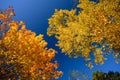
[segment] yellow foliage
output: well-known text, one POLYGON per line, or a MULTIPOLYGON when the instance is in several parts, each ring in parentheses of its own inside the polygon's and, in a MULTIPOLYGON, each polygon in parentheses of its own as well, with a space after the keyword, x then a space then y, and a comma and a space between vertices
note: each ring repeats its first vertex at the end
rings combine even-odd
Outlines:
POLYGON ((58 62, 53 63, 51 60, 54 59, 56 52, 54 49, 48 49, 46 48, 47 44, 47 42, 43 39, 43 35, 41 34, 37 36, 35 33, 30 30, 27 30, 25 26, 24 22, 20 21, 20 23, 16 21, 11 21, 5 24, 9 27, 8 31, 3 33, 2 36, 4 33, 4 37, 3 35, 1 40, 0 38, 0 55, 4 55, 7 59, 5 60, 7 64, 12 64, 17 65, 18 63, 21 64, 22 68, 16 68, 16 71, 20 73, 21 75, 20 80, 27 80, 28 77, 33 80, 50 80, 52 78, 59 78, 59 76, 62 76, 62 72, 61 71, 57 71, 58 65, 59 67, 58 62))
MULTIPOLYGON (((118 50, 120 50, 120 1, 118 0, 99 0, 99 2, 97 3, 92 1, 86 0, 79 0, 80 3, 76 6, 82 10, 77 12, 79 13, 77 14, 75 13, 77 13, 75 9, 69 10, 55 10, 55 12, 49 20, 49 26, 47 32, 48 35, 50 36, 54 35, 58 40, 58 43, 55 45, 59 46, 63 53, 64 53, 70 56, 71 57, 78 57, 80 56, 85 57, 85 60, 90 60, 90 52, 94 52, 93 53, 95 57, 95 62, 96 64, 100 63, 103 64, 105 59, 103 56, 104 55, 104 51, 102 51, 102 47, 103 44, 104 46, 108 45, 110 46, 109 50, 112 49, 115 51, 118 50), (90 45, 94 42, 95 42, 100 45, 102 46, 98 48, 99 49, 95 49, 98 47, 90 45), (102 42, 105 40, 105 43, 102 42)), ((105 50, 107 51, 106 47, 105 50)), ((116 54, 115 52, 114 54, 116 54)))

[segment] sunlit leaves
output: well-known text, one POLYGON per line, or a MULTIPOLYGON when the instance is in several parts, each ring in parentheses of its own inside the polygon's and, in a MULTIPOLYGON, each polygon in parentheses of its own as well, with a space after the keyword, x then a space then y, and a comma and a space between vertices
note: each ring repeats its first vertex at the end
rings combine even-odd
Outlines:
MULTIPOLYGON (((110 0, 112 1, 106 0, 99 0, 99 2, 97 2, 86 0, 79 0, 80 3, 76 6, 81 9, 77 15, 77 11, 72 9, 73 10, 55 10, 55 12, 49 20, 49 27, 47 31, 47 34, 50 36, 54 35, 58 40, 58 43, 55 45, 59 46, 63 53, 67 54, 70 57, 75 57, 75 58, 80 56, 85 57, 85 60, 91 60, 90 52, 92 54, 94 54, 95 58, 94 62, 97 64, 103 64, 106 59, 105 57, 104 59, 104 54, 108 54, 114 50, 114 55, 117 54, 117 57, 116 58, 118 59, 120 48, 120 1, 118 0, 110 0), (96 45, 91 45, 92 43, 96 43, 96 45), (117 50, 117 53, 116 52, 117 50)), ((90 61, 90 66, 92 66, 91 63, 90 61)), ((88 64, 89 66, 89 63, 88 64)))
POLYGON ((61 76, 62 76, 62 72, 61 71, 57 71, 57 69, 59 65, 57 61, 53 62, 51 61, 54 59, 56 52, 54 49, 49 49, 45 46, 47 46, 47 42, 43 39, 43 35, 42 34, 38 35, 34 34, 36 33, 31 31, 32 30, 27 30, 25 25, 24 22, 20 21, 21 22, 13 21, 12 19, 13 13, 11 11, 12 8, 8 8, 5 12, 3 16, 3 14, 0 14, 1 20, 2 20, 2 24, 10 17, 11 17, 9 22, 8 20, 5 24, 5 27, 8 27, 8 30, 5 32, 1 34, 4 35, 0 40, 0 55, 4 55, 5 61, 4 63, 7 65, 14 65, 14 67, 15 68, 11 69, 11 73, 13 69, 15 70, 18 75, 16 76, 19 76, 19 79, 23 80, 31 80, 29 79, 36 80, 50 80, 52 78, 58 79, 60 75, 61 76), (5 14, 7 17, 4 17, 5 14), (8 18, 6 19, 4 18, 8 18))
POLYGON ((0 14, 0 19, 5 19, 6 17, 6 15, 4 14, 0 14))

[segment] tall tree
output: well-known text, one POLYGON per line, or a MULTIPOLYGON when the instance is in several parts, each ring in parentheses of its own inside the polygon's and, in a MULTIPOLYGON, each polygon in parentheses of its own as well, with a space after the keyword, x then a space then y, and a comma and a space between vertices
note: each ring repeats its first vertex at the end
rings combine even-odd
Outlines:
MULTIPOLYGON (((62 50, 62 52, 66 54, 70 57, 75 57, 75 58, 80 56, 85 57, 85 60, 90 60, 91 58, 90 54, 92 51, 92 53, 95 57, 94 62, 97 64, 104 64, 104 60, 106 60, 106 58, 102 55, 111 53, 114 50, 113 54, 116 58, 116 60, 119 59, 120 55, 120 1, 118 0, 100 0, 96 2, 87 0, 79 0, 79 5, 78 3, 77 8, 81 8, 79 12, 78 9, 66 10, 55 10, 55 12, 49 20, 49 26, 47 32, 48 35, 51 36, 55 36, 55 39, 56 37, 58 41, 56 45, 57 46, 62 50)), ((88 65, 91 69, 92 67, 92 63, 90 62, 89 61, 88 65)))
POLYGON ((37 36, 35 33, 30 30, 27 30, 25 25, 24 22, 21 21, 19 22, 12 20, 12 16, 14 15, 14 11, 12 7, 10 7, 4 11, 1 11, 0 15, 0 19, 1 23, 0 26, 1 30, 0 43, 0 71, 1 69, 0 75, 3 75, 1 76, 0 77, 2 79, 9 79, 14 80, 17 78, 21 79, 21 80, 25 79, 26 80, 50 80, 51 78, 56 79, 60 76, 62 75, 62 73, 61 71, 57 71, 58 66, 59 66, 58 62, 54 59, 56 52, 55 50, 51 48, 49 49, 45 46, 47 46, 47 42, 43 39, 43 35, 41 34, 37 36), (53 59, 54 61, 54 62, 52 61, 53 59))

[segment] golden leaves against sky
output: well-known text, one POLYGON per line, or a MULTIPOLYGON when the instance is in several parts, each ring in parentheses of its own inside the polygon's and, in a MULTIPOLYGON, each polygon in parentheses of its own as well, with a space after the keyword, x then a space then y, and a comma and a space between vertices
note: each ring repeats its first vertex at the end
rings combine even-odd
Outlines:
MULTIPOLYGON (((76 6, 82 10, 80 12, 79 10, 77 15, 77 10, 74 9, 70 10, 55 10, 55 12, 49 20, 49 26, 47 32, 48 35, 50 36, 54 35, 58 40, 58 43, 55 45, 59 46, 63 53, 64 53, 70 56, 71 57, 76 57, 74 58, 81 56, 85 57, 85 60, 89 60, 91 59, 90 54, 90 52, 93 52, 95 59, 94 61, 97 65, 98 63, 103 64, 106 59, 103 55, 106 53, 103 50, 102 52, 103 46, 109 46, 109 50, 108 48, 104 48, 106 52, 110 52, 111 49, 115 50, 113 51, 120 50, 120 7, 119 0, 110 0, 112 1, 106 0, 99 0, 99 2, 97 3, 92 1, 86 0, 79 0, 80 3, 76 6), (92 46, 91 44, 93 43, 96 42, 96 45, 100 45, 99 49, 97 46, 92 46), (104 43, 102 42, 105 41, 104 43)), ((116 54, 115 51, 114 54, 116 54)))
POLYGON ((0 14, 0 18, 2 22, 2 24, 0 26, 2 26, 5 20, 5 23, 7 19, 4 16, 8 16, 7 18, 10 17, 10 18, 11 20, 4 25, 5 27, 9 27, 9 29, 5 32, 2 33, 2 35, 4 35, 0 40, 0 55, 4 55, 7 59, 6 60, 6 64, 10 65, 11 64, 17 65, 17 63, 22 65, 24 67, 20 68, 15 68, 17 72, 19 72, 21 75, 20 79, 27 79, 28 77, 32 79, 43 80, 50 80, 52 78, 56 78, 56 79, 60 76, 62 76, 62 72, 61 71, 57 71, 57 69, 59 65, 57 61, 53 62, 50 61, 53 60, 55 56, 56 52, 53 48, 49 49, 45 46, 47 46, 47 42, 43 39, 43 35, 42 34, 38 35, 35 34, 37 33, 30 31, 32 30, 27 30, 25 25, 24 22, 20 21, 21 22, 13 21, 11 18, 12 18, 12 12, 8 10, 11 8, 8 8, 6 12, 8 14, 2 13, 4 14, 0 14), (9 14, 11 15, 8 15, 9 14))

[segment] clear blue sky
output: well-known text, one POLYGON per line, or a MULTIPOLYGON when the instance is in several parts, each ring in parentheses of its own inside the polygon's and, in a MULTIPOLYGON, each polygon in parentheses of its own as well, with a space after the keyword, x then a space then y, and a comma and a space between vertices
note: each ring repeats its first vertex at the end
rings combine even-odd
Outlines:
POLYGON ((111 56, 109 56, 107 61, 105 61, 105 64, 101 66, 102 65, 98 65, 93 68, 94 69, 89 70, 87 66, 85 66, 83 58, 73 59, 70 58, 62 53, 61 52, 58 47, 55 47, 55 43, 58 41, 53 37, 49 37, 46 35, 46 31, 48 27, 48 18, 50 18, 54 12, 54 9, 69 9, 69 10, 75 7, 74 4, 74 0, 0 0, 0 9, 5 9, 9 7, 7 6, 13 6, 14 10, 15 10, 16 16, 13 18, 18 21, 20 21, 21 20, 25 22, 27 26, 27 29, 29 29, 37 33, 38 34, 44 34, 44 39, 48 42, 48 46, 49 48, 53 48, 58 51, 58 54, 56 56, 56 60, 60 63, 59 70, 62 70, 64 74, 63 75, 59 80, 68 80, 68 75, 69 71, 76 70, 86 73, 91 79, 92 73, 92 72, 97 70, 107 72, 111 70, 114 71, 119 71, 120 73, 120 64, 115 64, 114 58, 111 56))

